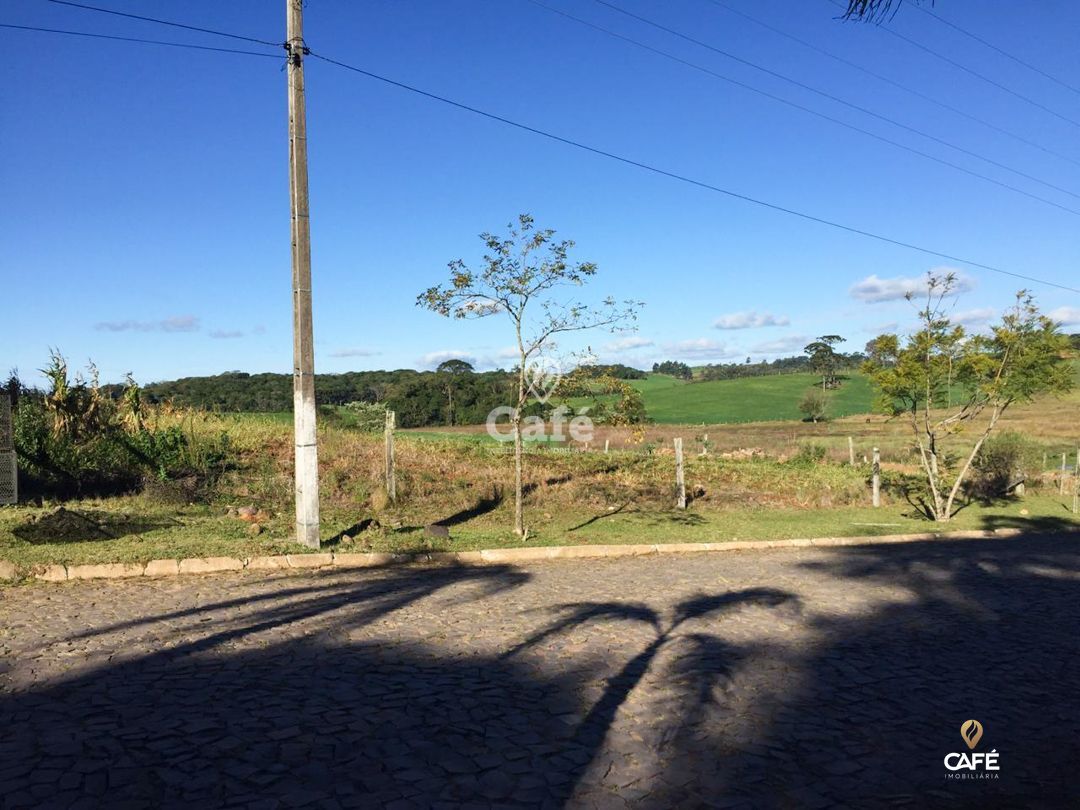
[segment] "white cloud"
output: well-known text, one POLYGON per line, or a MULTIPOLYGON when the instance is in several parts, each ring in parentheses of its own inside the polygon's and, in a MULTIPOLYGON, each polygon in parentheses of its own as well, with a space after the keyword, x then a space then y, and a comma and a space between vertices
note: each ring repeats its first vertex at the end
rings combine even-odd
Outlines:
POLYGON ((759 313, 755 311, 728 313, 721 316, 713 323, 715 328, 725 330, 755 328, 771 326, 786 326, 790 324, 788 316, 777 316, 770 313, 759 313))
POLYGON ((421 367, 430 368, 434 368, 446 360, 457 359, 462 360, 474 366, 478 365, 476 356, 462 350, 446 350, 431 352, 420 358, 419 363, 421 367))
POLYGON ((665 344, 661 347, 670 359, 696 359, 707 360, 720 359, 741 356, 742 352, 736 348, 725 343, 705 338, 698 338, 665 344))
POLYGON ((1066 326, 1071 326, 1080 325, 1080 308, 1067 306, 1063 306, 1055 309, 1048 313, 1048 317, 1066 326))
POLYGON ((811 337, 800 335, 793 335, 757 344, 751 348, 751 353, 771 355, 776 354, 789 354, 793 352, 801 353, 804 347, 811 341, 811 337))
POLYGON ((621 353, 640 348, 650 347, 654 345, 654 341, 638 336, 630 336, 613 341, 603 346, 602 350, 609 353, 621 353))
POLYGON ((330 353, 329 357, 336 358, 370 357, 379 355, 381 352, 360 348, 343 348, 330 353))
MULTIPOLYGON (((880 278, 874 273, 853 285, 849 291, 850 295, 857 300, 867 303, 877 303, 902 299, 909 295, 920 295, 927 291, 927 275, 908 277, 901 276, 888 279, 880 278)), ((957 277, 951 294, 956 295, 970 291, 974 286, 974 282, 969 276, 950 268, 934 268, 931 272, 939 276, 951 272, 957 277)))
POLYGON ((131 320, 107 322, 100 322, 94 325, 95 329, 99 331, 122 332, 129 331, 152 332, 157 331, 170 333, 185 332, 194 332, 200 330, 200 319, 191 315, 180 315, 170 317, 157 321, 139 321, 131 320))
POLYGON ((242 331, 236 330, 222 330, 213 330, 209 333, 209 337, 216 339, 231 339, 242 338, 246 334, 242 331))
POLYGON ((896 332, 900 326, 899 322, 891 321, 876 326, 862 329, 864 332, 877 336, 883 334, 891 334, 896 332))
POLYGON ((950 320, 955 323, 965 325, 976 325, 985 323, 994 317, 996 313, 994 309, 989 307, 983 307, 954 313, 950 316, 950 320))

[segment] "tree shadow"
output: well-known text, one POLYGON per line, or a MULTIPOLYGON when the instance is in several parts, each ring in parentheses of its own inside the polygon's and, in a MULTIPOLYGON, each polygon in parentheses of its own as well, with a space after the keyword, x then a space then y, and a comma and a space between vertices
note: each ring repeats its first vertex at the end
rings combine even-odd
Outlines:
POLYGON ((58 507, 54 511, 30 518, 12 529, 12 534, 22 541, 36 544, 79 542, 116 539, 178 525, 177 521, 169 518, 127 514, 88 509, 74 510, 58 507))
POLYGON ((481 498, 472 506, 462 510, 440 520, 434 521, 434 525, 448 527, 460 524, 493 511, 501 505, 504 499, 502 489, 493 484, 491 497, 481 498))
POLYGON ((624 512, 634 501, 632 499, 624 502, 614 509, 599 513, 574 526, 567 529, 567 532, 573 532, 586 527, 606 518, 612 517, 624 512))
MULTIPOLYGON (((236 595, 60 637, 78 651, 92 638, 109 660, 0 695, 0 750, 0 791, 6 806, 221 806, 279 802, 286 806, 410 806, 641 807, 1065 807, 1075 798, 1076 735, 1080 722, 1080 543, 1067 534, 1020 538, 840 547, 785 553, 626 561, 680 578, 699 568, 714 582, 718 575, 790 582, 791 591, 761 585, 666 599, 663 581, 650 599, 603 598, 554 604, 505 646, 486 640, 486 626, 457 634, 451 646, 423 625, 485 595, 509 593, 512 606, 531 575, 507 566, 398 568, 281 580, 281 588, 236 595), (999 781, 947 780, 942 757, 963 747, 959 726, 974 717, 986 728, 979 751, 998 750, 1003 765, 999 781), (601 658, 584 654, 580 639, 602 632, 614 643, 601 658), (791 633, 762 631, 798 621, 791 633), (398 610, 410 609, 408 633, 398 610)), ((514 616, 484 616, 495 632, 514 616)), ((468 624, 485 605, 451 620, 468 624)))
POLYGON ((324 546, 336 546, 341 545, 345 537, 355 538, 370 529, 379 525, 375 518, 365 518, 337 533, 323 542, 324 546))
MULTIPOLYGON (((807 617, 816 642, 779 658, 784 668, 758 682, 751 698, 715 708, 711 725, 692 723, 675 734, 670 769, 649 799, 652 807, 675 806, 687 798, 687 785, 700 784, 702 769, 722 767, 728 788, 750 807, 1064 807, 1075 803, 1076 733, 1080 726, 1080 642, 1074 629, 1080 618, 1080 542, 1059 534, 1000 540, 947 541, 837 548, 793 567, 866 597, 865 609, 830 609, 807 617), (974 717, 986 730, 978 752, 998 751, 1002 768, 993 780, 952 779, 942 760, 951 752, 969 752, 960 735, 961 724, 974 717), (716 718, 749 716, 755 725, 753 734, 727 734, 716 718)), ((708 713, 707 696, 703 692, 681 716, 700 717, 708 713)), ((706 642, 697 655, 717 657, 706 642)))
MULTIPOLYGON (((987 531, 1002 529, 1019 530, 1027 534, 1054 534, 1080 531, 1080 519, 1074 516, 1069 517, 1049 516, 1028 516, 994 515, 981 515, 980 520, 981 527, 987 531)), ((1068 508, 1063 505, 1063 509, 1070 515, 1068 508)))
MULTIPOLYGON (((288 806, 419 806, 568 806, 602 746, 620 706, 648 672, 658 650, 674 639, 674 630, 694 618, 723 614, 748 604, 778 604, 789 597, 778 591, 747 591, 690 599, 666 621, 645 604, 585 603, 553 607, 560 618, 500 656, 404 640, 392 644, 350 640, 350 633, 454 585, 475 586, 474 598, 521 586, 529 576, 509 567, 458 567, 387 571, 370 580, 320 582, 99 627, 71 641, 99 636, 122 639, 125 631, 150 627, 205 627, 203 635, 156 639, 156 649, 127 650, 121 658, 54 684, 0 695, 0 721, 21 732, 0 741, 0 784, 8 807, 79 803, 85 806, 214 806, 278 801, 288 806), (595 621, 643 622, 655 636, 609 679, 601 697, 590 705, 583 703, 578 686, 596 678, 595 664, 575 660, 559 671, 544 673, 518 659, 543 640, 595 621)), ((735 669, 738 648, 729 648, 723 666, 735 669)))
POLYGON ((708 523, 707 519, 699 513, 682 510, 670 510, 672 511, 656 512, 650 513, 645 521, 651 526, 664 526, 672 524, 686 526, 699 526, 708 523))

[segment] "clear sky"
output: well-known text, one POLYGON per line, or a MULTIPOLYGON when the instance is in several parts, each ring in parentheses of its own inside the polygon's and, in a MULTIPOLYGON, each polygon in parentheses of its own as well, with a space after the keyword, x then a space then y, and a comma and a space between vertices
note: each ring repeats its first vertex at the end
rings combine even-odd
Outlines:
MULTIPOLYGON (((947 262, 771 211, 557 144, 311 59, 307 62, 316 357, 319 372, 429 366, 450 354, 505 367, 510 335, 503 321, 454 322, 415 308, 415 295, 446 277, 448 260, 479 258, 479 232, 501 228, 521 211, 577 242, 577 258, 598 262, 601 271, 583 296, 636 298, 647 302, 636 335, 594 335, 587 340, 604 359, 642 365, 669 358, 695 363, 793 354, 818 333, 842 333, 851 351, 880 331, 910 324, 911 306, 896 297, 913 278, 947 262)), ((141 382, 238 370, 291 371, 291 311, 285 74, 276 60, 4 29, 7 55, 0 124, 2 332, 0 363, 34 381, 52 345, 79 366, 92 357, 108 382, 131 370, 141 382)), ((309 0, 305 9, 306 41, 313 50, 502 116, 715 185, 898 239, 1070 286, 1080 286, 1080 217, 747 91, 521 0, 309 0)), ((870 25, 840 22, 828 0, 723 3, 1064 156, 1044 152, 825 57, 706 0, 610 0, 620 7, 1029 175, 1054 189, 811 93, 589 0, 543 0, 548 4, 706 68, 1080 212, 1080 128, 870 25)), ((1080 89, 1080 3, 1043 0, 1038 14, 1011 0, 938 0, 935 13, 1080 89)), ((905 4, 886 26, 1079 123, 1080 95, 905 4)), ((261 0, 90 3, 278 41, 284 40, 284 2, 261 0)), ((7 0, 0 22, 260 50, 273 49, 32 0, 7 0)), ((956 264, 969 285, 955 309, 973 324, 1000 311, 1023 282, 956 264)), ((1080 323, 1080 295, 1031 284, 1045 310, 1080 323)))

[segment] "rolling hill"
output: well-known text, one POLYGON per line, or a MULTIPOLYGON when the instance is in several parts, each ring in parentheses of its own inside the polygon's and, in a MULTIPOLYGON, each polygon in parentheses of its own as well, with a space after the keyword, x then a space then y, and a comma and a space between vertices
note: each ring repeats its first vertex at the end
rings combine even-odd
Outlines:
MULTIPOLYGON (((663 375, 651 375, 644 380, 630 381, 642 393, 647 413, 652 420, 661 424, 708 424, 801 419, 798 403, 809 388, 821 382, 817 375, 800 373, 700 382, 684 381, 663 375)), ((869 382, 863 374, 853 373, 845 377, 840 388, 829 392, 830 404, 828 414, 830 418, 870 412, 873 395, 869 382)))

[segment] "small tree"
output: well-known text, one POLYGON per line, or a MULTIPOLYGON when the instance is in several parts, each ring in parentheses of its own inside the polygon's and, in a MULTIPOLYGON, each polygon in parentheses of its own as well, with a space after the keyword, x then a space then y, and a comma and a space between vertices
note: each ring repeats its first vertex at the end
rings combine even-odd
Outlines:
POLYGON ((581 286, 597 273, 597 265, 590 262, 572 263, 568 256, 575 243, 570 240, 554 241, 555 230, 536 229, 532 215, 521 213, 516 223, 510 223, 505 239, 488 232, 481 235, 486 250, 480 269, 473 271, 460 259, 449 262, 450 280, 446 286, 433 286, 417 297, 417 305, 444 316, 462 319, 506 315, 513 327, 518 358, 516 396, 511 418, 515 460, 515 505, 514 532, 524 536, 521 417, 530 395, 528 373, 546 353, 554 350, 553 338, 560 334, 599 328, 617 331, 633 326, 640 303, 633 301, 618 302, 608 297, 596 311, 581 303, 564 301, 555 297, 555 291, 566 286, 581 286))
POLYGON ((828 403, 827 397, 825 393, 815 387, 808 390, 803 397, 798 406, 800 411, 806 415, 806 418, 816 423, 820 420, 824 419, 828 403))
POLYGON ((1017 293, 1015 306, 1005 314, 990 336, 971 335, 949 321, 943 301, 955 290, 956 276, 928 274, 925 304, 919 311, 921 328, 901 344, 881 338, 880 351, 863 365, 879 392, 878 407, 894 415, 907 415, 931 496, 926 506, 930 518, 946 523, 954 514, 954 503, 976 456, 1004 413, 1014 402, 1026 402, 1044 393, 1064 393, 1073 384, 1066 356, 1068 342, 1053 321, 1040 313, 1027 291, 1017 293), (948 451, 949 439, 978 424, 976 439, 965 455, 954 460, 948 451), (952 386, 963 392, 955 406, 949 407, 952 386))
POLYGON ((809 356, 811 367, 822 376, 822 391, 838 385, 837 371, 840 359, 833 346, 846 340, 838 335, 825 335, 819 337, 804 348, 804 352, 809 356))

